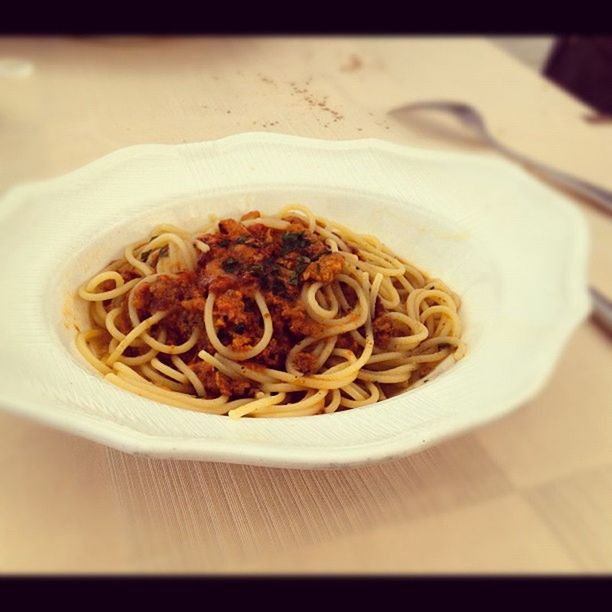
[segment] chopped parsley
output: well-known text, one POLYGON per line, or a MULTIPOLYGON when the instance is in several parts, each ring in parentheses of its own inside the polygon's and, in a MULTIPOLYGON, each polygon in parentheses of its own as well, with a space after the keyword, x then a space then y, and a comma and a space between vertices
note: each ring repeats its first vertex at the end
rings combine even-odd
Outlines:
POLYGON ((298 285, 301 275, 312 260, 309 257, 299 256, 296 262, 296 265, 292 275, 291 276, 288 281, 288 283, 295 286, 298 285))
POLYGON ((238 323, 240 324, 236 324, 233 328, 233 331, 238 334, 243 334, 246 328, 244 323, 238 323))
POLYGON ((263 263, 266 268, 273 272, 278 272, 279 268, 280 270, 280 265, 276 262, 276 258, 272 256, 267 256, 263 263))
POLYGON ((263 265, 259 263, 254 263, 256 264, 252 264, 249 268, 249 272, 254 275, 256 276, 260 276, 264 274, 264 267, 263 265))
POLYGON ((236 273, 240 265, 240 262, 233 258, 229 257, 224 260, 222 266, 225 272, 230 273, 236 273))
POLYGON ((240 236, 235 240, 236 244, 243 244, 246 242, 247 238, 246 236, 240 236))
POLYGON ((218 244, 223 248, 229 246, 230 242, 230 240, 228 239, 221 239, 218 244))
POLYGON ((281 249, 280 256, 283 256, 293 251, 305 250, 311 243, 305 236, 303 231, 301 232, 286 232, 282 237, 283 244, 281 249))

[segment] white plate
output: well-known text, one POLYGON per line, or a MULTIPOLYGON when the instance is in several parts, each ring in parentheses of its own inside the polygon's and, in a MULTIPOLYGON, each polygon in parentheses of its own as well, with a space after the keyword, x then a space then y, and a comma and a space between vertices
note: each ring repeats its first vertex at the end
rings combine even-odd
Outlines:
POLYGON ((542 389, 572 331, 588 313, 586 224, 574 205, 508 162, 487 156, 443 153, 408 148, 378 140, 326 141, 270 133, 249 133, 197 144, 133 146, 113 153, 58 179, 14 187, 0 201, 0 250, 2 298, 0 308, 0 407, 128 452, 144 455, 289 467, 335 467, 362 464, 408 454, 447 437, 506 414, 542 389), (230 217, 252 207, 271 212, 290 202, 299 202, 358 231, 377 235, 393 249, 429 273, 441 278, 463 298, 462 314, 468 351, 466 357, 426 384, 378 404, 333 414, 281 419, 233 419, 181 410, 140 398, 111 385, 89 367, 74 348, 74 323, 83 324, 83 313, 71 298, 76 287, 121 252, 121 246, 144 235, 154 225, 164 221, 184 226, 197 225, 211 212, 230 217))

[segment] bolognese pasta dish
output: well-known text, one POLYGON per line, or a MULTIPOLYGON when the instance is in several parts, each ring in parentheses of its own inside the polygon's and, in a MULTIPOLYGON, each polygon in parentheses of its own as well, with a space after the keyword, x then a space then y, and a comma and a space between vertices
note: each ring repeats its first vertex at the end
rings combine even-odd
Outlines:
POLYGON ((460 298, 439 279, 431 278, 370 235, 358 234, 334 221, 319 217, 304 205, 288 205, 271 217, 252 210, 238 219, 211 219, 208 225, 194 232, 167 224, 156 227, 145 238, 127 246, 123 254, 79 288, 77 295, 88 303, 91 328, 77 334, 76 345, 83 357, 113 384, 140 396, 176 407, 234 417, 283 417, 321 414, 373 404, 424 381, 443 360, 461 358, 466 351, 459 314, 460 298))

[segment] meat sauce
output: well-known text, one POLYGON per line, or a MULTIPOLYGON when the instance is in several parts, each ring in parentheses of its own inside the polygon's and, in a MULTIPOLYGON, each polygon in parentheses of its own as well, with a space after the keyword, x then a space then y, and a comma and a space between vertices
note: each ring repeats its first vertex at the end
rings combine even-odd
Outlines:
MULTIPOLYGON (((212 292, 216 297, 213 312, 213 321, 220 341, 233 350, 243 352, 253 347, 263 335, 263 322, 255 298, 256 291, 260 290, 270 311, 274 334, 266 349, 255 357, 242 363, 248 367, 284 369, 286 357, 292 347, 307 336, 316 336, 323 331, 321 325, 309 317, 299 297, 304 281, 331 283, 343 269, 344 260, 341 255, 332 253, 326 244, 298 218, 292 218, 285 230, 272 229, 261 223, 254 223, 247 227, 240 222, 230 219, 219 221, 219 232, 198 236, 211 249, 200 255, 195 271, 158 277, 154 282, 141 284, 134 294, 134 303, 141 320, 161 310, 169 311, 167 316, 152 329, 154 333, 165 330, 167 344, 185 343, 196 327, 200 331, 197 345, 182 356, 202 382, 209 395, 223 394, 232 397, 250 397, 256 391, 250 382, 232 380, 196 357, 201 349, 215 353, 205 333, 203 315, 206 297, 212 292)), ((314 368, 316 360, 310 353, 297 354, 296 367, 306 375, 314 368)), ((124 309, 117 318, 118 328, 128 324, 127 313, 124 309)), ((241 221, 260 218, 260 212, 252 211, 242 217, 241 221)))

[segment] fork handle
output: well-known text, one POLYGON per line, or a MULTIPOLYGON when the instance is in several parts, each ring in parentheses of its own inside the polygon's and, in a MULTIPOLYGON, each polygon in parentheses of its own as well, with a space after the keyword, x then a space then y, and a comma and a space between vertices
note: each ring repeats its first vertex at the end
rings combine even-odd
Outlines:
POLYGON ((611 302, 595 288, 591 287, 590 290, 593 302, 592 316, 595 321, 610 334, 612 335, 612 302, 611 302))
POLYGON ((490 143, 502 153, 516 160, 529 166, 548 177, 556 183, 569 189, 590 199, 596 203, 608 213, 612 214, 612 192, 565 173, 539 162, 537 162, 521 154, 517 153, 494 141, 490 143))

